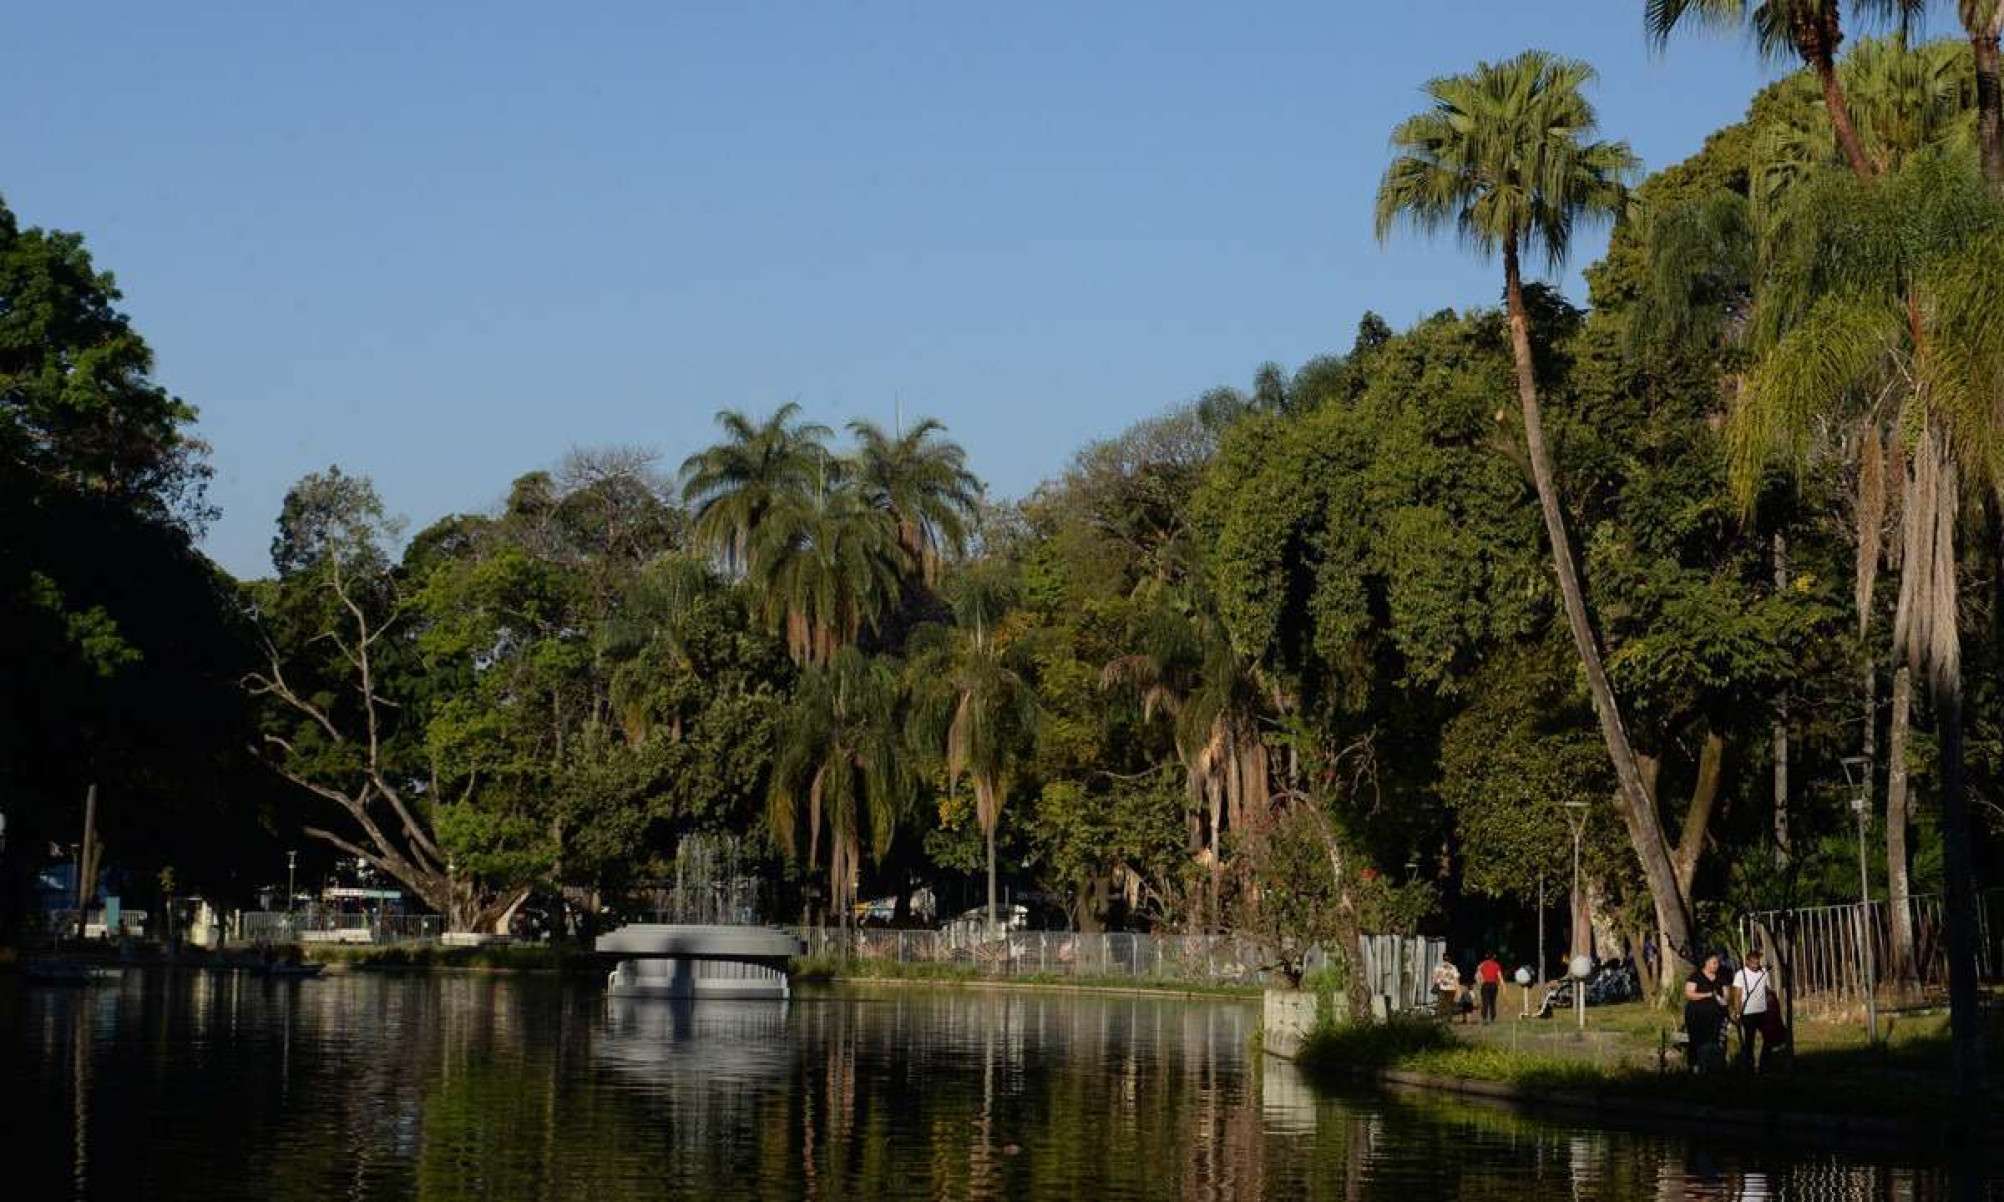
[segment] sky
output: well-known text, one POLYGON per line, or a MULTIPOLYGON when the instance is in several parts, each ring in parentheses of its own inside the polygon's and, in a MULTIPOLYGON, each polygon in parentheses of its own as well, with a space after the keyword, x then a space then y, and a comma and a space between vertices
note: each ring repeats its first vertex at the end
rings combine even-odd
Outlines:
MULTIPOLYGON (((198 408, 215 469, 206 551, 236 575, 268 575, 272 524, 289 484, 332 463, 368 476, 414 530, 447 513, 492 509, 515 477, 579 447, 644 443, 670 468, 712 437, 719 408, 765 411, 789 399, 827 423, 928 414, 944 420, 996 497, 1018 496, 1061 470, 1078 447, 1220 384, 1248 384, 1258 364, 1344 351, 1367 308, 1400 327, 1441 308, 1496 303, 1500 271, 1448 241, 1374 240, 1370 208, 1394 123, 1422 106, 1422 81, 1535 46, 1593 62, 1604 136, 1626 138, 1651 170, 1680 160, 1741 112, 1768 71, 1740 41, 1700 33, 1653 54, 1642 36, 1640 0, 1437 0, 1427 4, 1101 2, 980 4, 949 0, 699 3, 644 0, 342 0, 77 0, 15 7, 0 48, 0 193, 25 224, 81 231, 156 354, 158 380, 198 408)), ((1606 233, 1583 237, 1561 281, 1575 298, 1606 233)))

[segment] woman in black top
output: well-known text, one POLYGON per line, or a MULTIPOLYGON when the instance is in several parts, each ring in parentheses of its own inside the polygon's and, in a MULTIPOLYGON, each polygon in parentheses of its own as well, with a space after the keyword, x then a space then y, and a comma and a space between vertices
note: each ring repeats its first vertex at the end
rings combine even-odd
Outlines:
POLYGON ((1725 1012, 1724 999, 1726 986, 1721 976, 1719 955, 1714 953, 1706 956, 1701 966, 1687 977, 1684 987, 1685 1007, 1685 1026, 1694 1056, 1700 1048, 1716 1043, 1723 1027, 1725 1012))

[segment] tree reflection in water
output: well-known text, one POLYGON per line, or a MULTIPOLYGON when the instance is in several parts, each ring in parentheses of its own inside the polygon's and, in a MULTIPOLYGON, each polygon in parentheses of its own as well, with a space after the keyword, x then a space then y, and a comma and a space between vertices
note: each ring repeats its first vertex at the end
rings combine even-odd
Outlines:
POLYGON ((133 973, 116 989, 58 990, 0 984, 10 1108, 10 1179, 29 1197, 480 1199, 798 1198, 1095 1197, 1575 1200, 2004 1198, 1981 1163, 1945 1164, 1923 1156, 1751 1146, 1714 1136, 1594 1130, 1426 1096, 1325 1097, 1279 1061, 1258 1062, 1249 1048, 1256 1011, 1239 1003, 1021 991, 899 989, 797 996, 790 1004, 607 1000, 592 985, 500 976, 347 975, 306 982, 201 974, 133 973))

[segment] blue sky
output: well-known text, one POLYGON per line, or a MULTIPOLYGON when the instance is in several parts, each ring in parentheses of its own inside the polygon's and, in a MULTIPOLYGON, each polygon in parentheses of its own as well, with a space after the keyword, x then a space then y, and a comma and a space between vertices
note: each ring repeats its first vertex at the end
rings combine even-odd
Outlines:
MULTIPOLYGON (((596 0, 578 3, 78 0, 16 7, 0 46, 0 191, 24 222, 83 231, 158 354, 160 380, 201 409, 223 514, 206 546, 232 572, 264 574, 272 520, 289 482, 331 462, 368 475, 415 528, 447 512, 492 507, 513 477, 581 445, 649 443, 672 465, 710 436, 714 411, 796 400, 825 421, 926 412, 946 420, 996 494, 1016 496, 1061 468, 1077 446, 1219 383, 1246 383, 1257 363, 1343 350, 1367 307, 1400 325, 1441 307, 1493 302, 1498 273, 1450 244, 1372 240, 1369 208, 1393 123, 1417 107, 1423 79, 1536 45, 1597 64, 1603 125, 1657 168, 1692 153, 1708 131, 1737 117, 1766 71, 1740 42, 1699 35, 1652 56, 1641 34, 1640 0, 1464 0, 1408 5, 903 2, 701 4, 596 0)), ((1600 247, 1598 233, 1576 254, 1568 286, 1600 247)))

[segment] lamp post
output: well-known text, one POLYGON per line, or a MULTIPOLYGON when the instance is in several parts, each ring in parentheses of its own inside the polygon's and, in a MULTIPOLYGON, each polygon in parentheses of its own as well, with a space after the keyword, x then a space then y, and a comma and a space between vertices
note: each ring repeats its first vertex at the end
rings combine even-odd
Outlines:
POLYGON ((1581 850, 1588 805, 1581 800, 1562 803, 1571 832, 1573 844, 1573 875, 1571 901, 1569 909, 1569 968, 1574 981, 1573 988, 1578 1027, 1583 1032, 1585 1024, 1585 993, 1587 972, 1581 971, 1583 962, 1590 966, 1585 949, 1579 946, 1579 921, 1582 901, 1581 850))
POLYGON ((294 912, 295 899, 296 863, 296 850, 289 850, 287 854, 288 868, 287 914, 294 912))
POLYGON ((1877 1038, 1875 973, 1874 962, 1874 924, 1872 920, 1867 848, 1867 830, 1870 814, 1870 795, 1872 779, 1872 762, 1864 756, 1852 756, 1841 760, 1848 784, 1853 788, 1852 808, 1856 818, 1860 883, 1860 899, 1858 928, 1862 979, 1869 1040, 1875 1045, 1877 1038))

